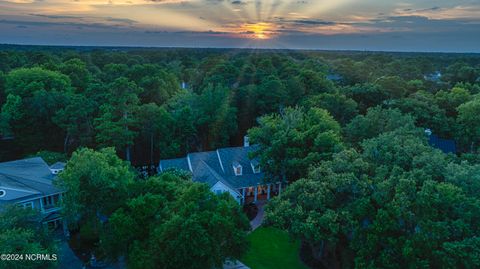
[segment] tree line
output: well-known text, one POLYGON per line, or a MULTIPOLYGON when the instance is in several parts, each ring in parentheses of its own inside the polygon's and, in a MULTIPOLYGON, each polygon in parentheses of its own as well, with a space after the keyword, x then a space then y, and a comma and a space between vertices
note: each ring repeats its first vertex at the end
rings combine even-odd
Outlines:
MULTIPOLYGON (((14 137, 13 142, 18 156, 27 156, 42 151, 55 152, 68 155, 80 147, 102 148, 108 146, 115 147, 121 156, 137 164, 154 164, 161 158, 177 157, 189 152, 240 144, 247 130, 256 125, 262 115, 279 112, 288 107, 317 107, 325 109, 343 126, 357 115, 365 114, 368 108, 378 106, 396 108, 415 117, 417 125, 432 129, 436 135, 456 139, 464 152, 477 149, 477 134, 474 127, 475 121, 469 114, 475 105, 473 96, 478 93, 478 57, 467 55, 404 54, 274 51, 255 52, 246 50, 196 50, 176 49, 154 50, 113 50, 27 49, 23 50, 5 50, 0 52, 0 132, 3 137, 14 137), (437 71, 442 77, 433 80, 429 77, 437 71), (465 103, 461 112, 456 108, 465 103)), ((8 152, 1 152, 0 159, 12 159, 8 152)))

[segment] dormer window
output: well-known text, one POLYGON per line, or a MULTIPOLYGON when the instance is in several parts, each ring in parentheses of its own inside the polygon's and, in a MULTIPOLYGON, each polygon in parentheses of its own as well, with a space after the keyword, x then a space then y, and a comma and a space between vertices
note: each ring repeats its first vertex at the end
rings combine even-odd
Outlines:
POLYGON ((6 196, 6 191, 2 189, 0 189, 0 198, 6 196))
POLYGON ((234 172, 236 176, 241 176, 242 174, 242 166, 237 162, 236 161, 233 165, 234 172))
POLYGON ((261 172, 260 167, 260 163, 259 165, 258 161, 253 160, 252 162, 251 160, 251 165, 253 173, 256 174, 261 172))

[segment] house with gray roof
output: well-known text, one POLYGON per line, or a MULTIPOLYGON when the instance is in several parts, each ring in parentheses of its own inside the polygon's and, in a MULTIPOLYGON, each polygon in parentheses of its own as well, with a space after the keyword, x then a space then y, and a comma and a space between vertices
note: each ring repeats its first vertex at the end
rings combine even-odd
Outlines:
POLYGON ((237 147, 221 148, 213 151, 190 153, 186 157, 174 159, 161 160, 158 169, 160 173, 170 169, 178 169, 188 171, 192 174, 193 181, 207 184, 213 192, 218 194, 228 192, 236 200, 241 204, 263 200, 268 200, 273 196, 278 195, 282 189, 282 183, 266 183, 264 174, 261 170, 258 160, 249 158, 249 153, 256 149, 255 145, 251 147, 246 139, 243 147, 237 147))
POLYGON ((56 176, 45 161, 39 157, 25 159, 0 163, 0 207, 10 204, 16 204, 25 208, 30 208, 39 210, 43 216, 42 222, 53 228, 60 227, 61 221, 59 204, 63 193, 64 192, 55 186, 53 182, 56 176))
POLYGON ((57 174, 64 170, 64 169, 66 165, 66 163, 62 162, 57 162, 55 163, 49 167, 52 173, 56 175, 57 174))

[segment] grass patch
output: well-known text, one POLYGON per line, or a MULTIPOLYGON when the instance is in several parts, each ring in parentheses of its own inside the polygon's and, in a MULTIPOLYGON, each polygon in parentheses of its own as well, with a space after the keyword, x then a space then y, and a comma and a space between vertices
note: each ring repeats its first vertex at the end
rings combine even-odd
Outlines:
POLYGON ((248 239, 250 242, 250 249, 241 261, 246 265, 252 269, 309 269, 300 261, 299 254, 300 243, 298 240, 293 241, 286 232, 273 228, 267 228, 261 227, 248 235, 248 239))

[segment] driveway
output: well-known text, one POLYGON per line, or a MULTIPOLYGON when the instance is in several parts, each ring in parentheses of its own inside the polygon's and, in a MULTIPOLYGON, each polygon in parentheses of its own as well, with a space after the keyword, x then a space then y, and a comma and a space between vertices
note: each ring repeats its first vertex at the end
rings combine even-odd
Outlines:
POLYGON ((256 217, 251 221, 250 222, 251 228, 252 226, 252 231, 253 231, 262 225, 264 217, 264 210, 265 202, 259 202, 257 203, 258 211, 256 217))
POLYGON ((246 266, 242 263, 239 261, 228 261, 224 263, 223 269, 250 269, 250 268, 246 266))
POLYGON ((59 264, 58 268, 61 269, 81 269, 83 268, 83 264, 81 260, 76 256, 69 246, 67 241, 63 240, 62 240, 59 247, 59 264))

